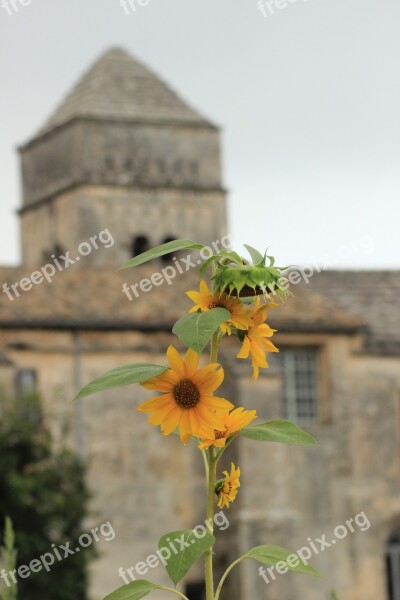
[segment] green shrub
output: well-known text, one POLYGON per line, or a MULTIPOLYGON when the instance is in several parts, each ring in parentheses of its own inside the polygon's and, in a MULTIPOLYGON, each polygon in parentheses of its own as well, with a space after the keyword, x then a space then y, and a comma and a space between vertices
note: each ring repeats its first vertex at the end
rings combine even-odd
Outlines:
MULTIPOLYGON (((84 468, 73 453, 64 447, 57 451, 53 449, 51 437, 43 424, 39 401, 35 398, 22 398, 11 403, 0 400, 2 411, 0 423, 0 527, 6 515, 10 514, 16 534, 17 562, 18 566, 27 565, 33 560, 48 552, 52 552, 52 544, 59 546, 70 540, 72 549, 77 547, 87 509, 88 494, 84 481, 84 468)), ((43 568, 39 573, 32 573, 26 578, 18 578, 18 598, 33 600, 86 600, 88 579, 87 567, 93 552, 90 547, 53 564, 49 573, 43 568)), ((11 600, 15 597, 5 596, 6 600, 11 600)), ((0 540, 3 534, 0 530, 0 540)))

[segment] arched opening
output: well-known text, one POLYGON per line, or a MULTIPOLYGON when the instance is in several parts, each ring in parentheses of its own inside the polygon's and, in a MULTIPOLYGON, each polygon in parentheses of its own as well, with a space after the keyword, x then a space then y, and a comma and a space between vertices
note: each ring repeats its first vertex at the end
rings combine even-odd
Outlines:
POLYGON ((141 235, 134 238, 132 244, 132 257, 135 257, 141 254, 149 249, 149 241, 147 237, 142 235, 141 235))
POLYGON ((201 582, 187 584, 185 593, 189 600, 205 600, 206 597, 205 592, 205 582, 203 581, 199 581, 201 582))
POLYGON ((57 258, 65 254, 65 250, 64 249, 61 245, 57 243, 54 247, 53 249, 53 253, 56 257, 57 258))
MULTIPOLYGON (((162 263, 167 264, 171 262, 172 258, 175 254, 176 253, 170 253, 161 257, 161 259, 162 263)), ((176 237, 168 236, 163 239, 162 244, 168 243, 173 241, 177 238, 176 237)))
POLYGON ((387 543, 386 552, 387 574, 389 600, 400 600, 400 528, 390 536, 390 537, 387 543))

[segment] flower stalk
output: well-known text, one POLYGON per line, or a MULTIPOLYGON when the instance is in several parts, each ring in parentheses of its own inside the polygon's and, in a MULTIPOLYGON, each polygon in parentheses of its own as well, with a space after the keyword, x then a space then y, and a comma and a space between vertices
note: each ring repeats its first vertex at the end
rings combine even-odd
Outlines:
MULTIPOLYGON (((283 298, 289 293, 278 286, 282 268, 274 267, 274 258, 261 253, 249 246, 245 246, 253 262, 251 263, 234 252, 225 250, 209 258, 200 269, 199 291, 193 290, 185 293, 194 303, 188 314, 176 321, 172 331, 187 348, 184 356, 171 344, 166 351, 167 366, 143 363, 119 367, 97 378, 82 389, 76 398, 82 398, 96 392, 135 383, 157 394, 137 406, 138 413, 147 413, 149 425, 160 427, 162 435, 178 434, 183 445, 193 442, 198 446, 204 461, 207 487, 206 519, 208 530, 200 540, 195 530, 173 531, 175 539, 183 540, 180 556, 172 555, 164 564, 175 589, 157 585, 145 580, 133 581, 109 595, 103 600, 118 600, 122 597, 142 598, 156 588, 172 592, 185 600, 189 599, 176 589, 177 584, 183 580, 191 566, 200 558, 204 558, 206 600, 219 600, 222 587, 230 571, 241 561, 247 558, 274 565, 293 555, 292 551, 275 546, 259 546, 250 550, 230 565, 223 575, 215 592, 213 571, 215 502, 218 496, 218 508, 229 508, 239 492, 241 469, 231 461, 230 471, 224 470, 222 476, 217 482, 217 466, 226 449, 241 435, 252 440, 309 446, 318 443, 295 424, 285 421, 273 421, 249 426, 257 417, 256 411, 238 406, 215 393, 224 380, 224 369, 218 361, 219 346, 223 337, 227 335, 237 339, 242 348, 235 356, 239 359, 251 359, 254 380, 258 378, 260 368, 268 369, 267 353, 279 351, 270 340, 275 332, 266 322, 268 309, 276 305, 267 300, 270 292, 283 298), (210 345, 210 358, 208 366, 200 367, 201 354, 210 345), (212 285, 210 290, 203 277, 210 264, 212 268, 212 285)), ((174 240, 130 260, 125 266, 136 266, 153 259, 183 249, 202 249, 203 245, 187 240, 174 240)), ((288 564, 288 570, 318 574, 310 565, 293 566, 288 564)), ((159 547, 163 546, 172 534, 166 534, 159 540, 159 547)))
MULTIPOLYGON (((215 487, 216 483, 216 466, 217 462, 214 448, 212 445, 208 450, 208 469, 206 469, 206 473, 208 480, 207 513, 207 520, 209 531, 213 535, 214 523, 215 487)), ((206 593, 206 600, 214 600, 213 560, 213 546, 211 546, 205 555, 205 571, 206 593)), ((219 333, 217 330, 213 335, 211 340, 210 361, 211 364, 216 363, 218 359, 219 339, 219 333)))
MULTIPOLYGON (((208 475, 208 488, 207 511, 207 520, 209 532, 213 535, 214 517, 214 502, 216 478, 216 462, 214 448, 210 447, 208 451, 208 460, 209 464, 208 475)), ((213 560, 213 546, 211 546, 205 555, 205 571, 206 593, 206 600, 214 600, 213 560)))

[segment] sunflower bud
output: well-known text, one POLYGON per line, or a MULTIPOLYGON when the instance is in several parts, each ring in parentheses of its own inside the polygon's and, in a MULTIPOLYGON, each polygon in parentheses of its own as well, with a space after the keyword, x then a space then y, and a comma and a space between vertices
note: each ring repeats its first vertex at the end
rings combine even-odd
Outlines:
POLYGON ((214 287, 214 291, 244 298, 262 295, 267 296, 271 293, 282 299, 289 295, 288 291, 281 288, 280 282, 283 268, 274 266, 275 260, 272 256, 261 255, 258 251, 248 246, 245 246, 249 252, 253 260, 253 264, 249 263, 246 259, 235 260, 229 261, 225 256, 223 260, 216 261, 213 279, 214 287), (270 261, 266 265, 266 259, 270 261))
POLYGON ((215 494, 219 497, 221 493, 221 491, 223 487, 225 479, 221 479, 217 481, 215 487, 215 494))

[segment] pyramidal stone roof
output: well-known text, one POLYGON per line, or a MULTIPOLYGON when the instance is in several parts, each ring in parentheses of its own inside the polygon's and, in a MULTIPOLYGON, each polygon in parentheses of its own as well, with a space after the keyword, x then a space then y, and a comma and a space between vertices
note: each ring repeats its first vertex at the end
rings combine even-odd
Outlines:
POLYGON ((38 137, 69 121, 80 117, 99 119, 161 123, 186 124, 214 126, 195 110, 189 106, 166 84, 159 77, 121 48, 112 48, 102 55, 92 67, 87 71, 38 133, 38 137))

